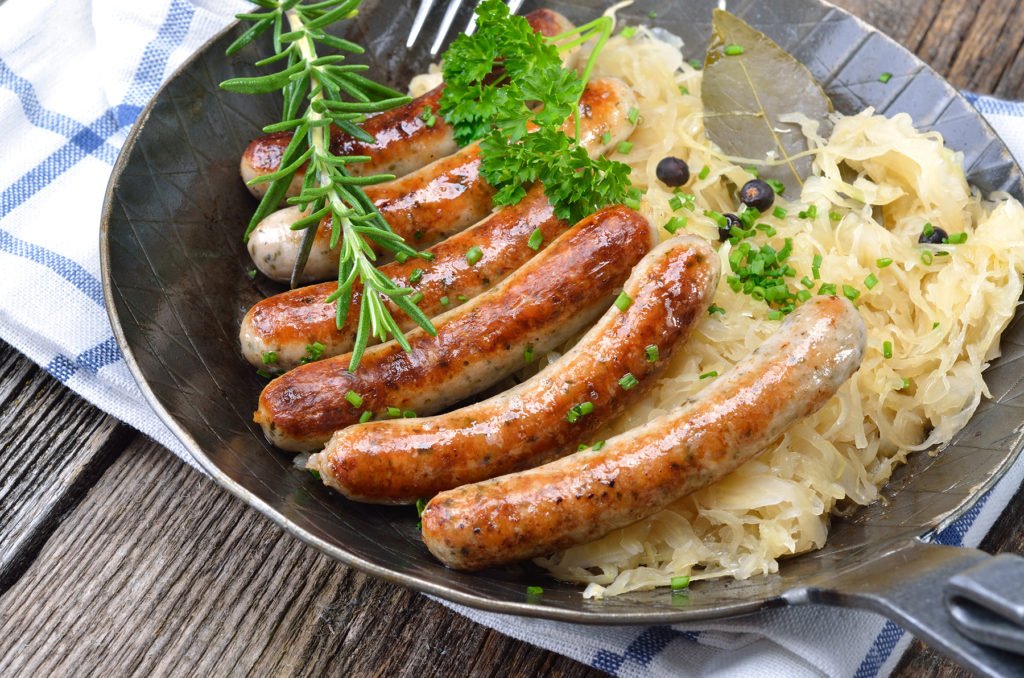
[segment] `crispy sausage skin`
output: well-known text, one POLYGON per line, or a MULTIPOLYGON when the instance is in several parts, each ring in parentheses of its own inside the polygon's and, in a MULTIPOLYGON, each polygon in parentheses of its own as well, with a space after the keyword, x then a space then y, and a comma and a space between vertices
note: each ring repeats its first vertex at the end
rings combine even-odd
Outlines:
MULTIPOLYGON (((371 116, 360 126, 376 140, 372 143, 361 142, 333 127, 331 131, 331 148, 334 155, 369 156, 369 162, 348 165, 350 173, 359 176, 382 173, 403 176, 458 150, 450 129, 438 112, 438 104, 445 86, 441 85, 404 105, 371 116)), ((240 168, 241 177, 245 182, 278 170, 282 156, 292 137, 290 131, 261 136, 250 142, 241 159, 240 168)), ((525 17, 535 31, 549 37, 573 29, 573 24, 560 14, 549 9, 540 9, 530 13, 525 17)), ((298 195, 304 172, 299 170, 288 192, 289 196, 298 195)), ((270 184, 258 183, 247 187, 254 196, 262 197, 270 184)))
MULTIPOLYGON (((541 185, 537 185, 517 204, 500 209, 469 229, 453 236, 429 249, 432 260, 414 258, 402 263, 394 261, 379 269, 400 287, 411 287, 424 296, 417 306, 430 318, 457 307, 504 279, 537 253, 529 244, 531 235, 539 229, 542 249, 569 228, 568 223, 556 217, 541 185), (477 264, 469 265, 465 254, 473 246, 481 248, 484 257, 477 264)), ((349 352, 353 346, 362 291, 356 290, 343 330, 336 326, 336 304, 325 300, 336 288, 336 282, 328 282, 284 292, 260 301, 249 310, 241 324, 240 341, 246 359, 255 366, 282 372, 295 367, 306 354, 306 347, 318 342, 324 347, 323 356, 329 357, 349 352), (263 358, 272 353, 277 359, 268 366, 263 358)), ((384 300, 401 328, 408 331, 416 324, 388 300, 384 300)))
MULTIPOLYGON (((395 232, 414 248, 428 247, 477 222, 491 211, 494 191, 480 175, 480 148, 473 143, 453 155, 439 160, 400 179, 368 187, 364 190, 395 232)), ((581 143, 595 156, 631 135, 635 125, 629 121, 628 111, 637 104, 635 95, 625 83, 614 78, 592 79, 580 100, 581 126, 581 143)), ((284 282, 289 280, 304 232, 291 230, 289 226, 301 217, 299 207, 288 207, 273 213, 260 222, 249 238, 248 249, 257 268, 269 278, 284 282)), ((304 281, 326 280, 337 275, 338 249, 330 249, 330 221, 326 218, 320 225, 304 273, 304 281)), ((567 132, 575 131, 571 118, 564 127, 567 132)))
POLYGON ((623 289, 634 302, 623 312, 612 306, 571 351, 521 385, 487 400, 436 417, 373 422, 341 430, 333 435, 325 450, 309 459, 309 467, 319 471, 324 482, 354 500, 387 503, 410 503, 454 487, 529 468, 572 451, 620 413, 653 383, 675 348, 684 342, 691 328, 705 316, 717 284, 720 268, 718 255, 703 238, 686 235, 667 241, 650 252, 636 267, 623 289), (593 405, 593 412, 577 417, 569 416, 570 409, 586 401, 593 405), (653 363, 648 360, 645 348, 656 345, 660 357, 653 363))
POLYGON ((531 345, 537 353, 545 353, 572 336, 608 308, 635 264, 653 247, 655 237, 645 217, 618 205, 600 211, 578 223, 496 287, 434 320, 437 335, 433 337, 418 328, 407 335, 412 352, 405 352, 394 340, 367 349, 356 372, 348 371, 349 354, 297 367, 267 384, 254 417, 272 443, 286 450, 311 451, 320 449, 334 432, 356 423, 366 409, 381 416, 389 406, 429 416, 492 385, 521 368, 525 349, 531 345), (353 406, 345 397, 350 391, 362 398, 360 407, 353 406))
POLYGON ((443 492, 429 502, 422 515, 423 538, 430 551, 447 566, 463 570, 476 570, 545 554, 592 540, 653 514, 670 503, 717 480, 760 452, 793 422, 818 410, 860 366, 867 330, 851 302, 839 297, 815 297, 789 316, 777 332, 728 373, 707 386, 694 401, 633 430, 610 439, 600 451, 586 450, 540 467, 443 492))

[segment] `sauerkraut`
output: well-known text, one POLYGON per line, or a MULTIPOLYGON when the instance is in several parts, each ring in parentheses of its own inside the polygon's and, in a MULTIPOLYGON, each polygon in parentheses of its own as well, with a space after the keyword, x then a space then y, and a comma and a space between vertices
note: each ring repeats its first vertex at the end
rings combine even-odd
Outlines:
MULTIPOLYGON (((775 204, 786 212, 764 214, 757 220, 774 228, 774 235, 758 234, 755 242, 781 248, 786 238, 792 238, 793 288, 805 275, 815 293, 823 282, 850 287, 869 331, 868 348, 860 370, 821 411, 791 427, 780 440, 722 480, 679 501, 654 516, 602 538, 537 561, 559 578, 588 584, 584 596, 599 597, 670 584, 675 576, 744 578, 777 571, 779 558, 823 546, 830 514, 840 501, 868 504, 910 452, 945 444, 970 418, 987 390, 981 373, 998 353, 999 335, 1013 317, 1022 289, 1024 266, 1024 208, 1009 196, 982 197, 967 184, 959 155, 945 147, 940 134, 915 131, 909 116, 882 117, 868 110, 854 116, 835 115, 829 139, 820 139, 815 123, 803 121, 814 152, 815 174, 802 187, 790 186, 775 204), (921 246, 917 240, 925 223, 968 236, 963 244, 921 246), (818 255, 820 279, 814 279, 814 261, 818 255)), ((594 76, 619 76, 638 93, 641 124, 629 139, 633 148, 612 157, 631 165, 633 183, 643 191, 641 211, 659 227, 675 216, 687 217, 686 230, 718 243, 718 226, 703 211, 736 212, 735 188, 752 178, 741 160, 726 159, 705 139, 700 95, 701 72, 684 61, 679 47, 642 28, 632 38, 612 37, 597 60, 594 76), (686 159, 694 176, 683 190, 694 196, 692 208, 672 209, 673 190, 654 179, 657 162, 669 154, 686 159)), ((712 378, 707 373, 723 374, 777 329, 778 320, 769 319, 770 306, 729 288, 729 242, 720 245, 723 276, 713 304, 725 311, 705 317, 644 399, 595 438, 602 439, 648 422, 695 396, 712 378)), ((417 90, 434 85, 434 74, 416 83, 417 90)))

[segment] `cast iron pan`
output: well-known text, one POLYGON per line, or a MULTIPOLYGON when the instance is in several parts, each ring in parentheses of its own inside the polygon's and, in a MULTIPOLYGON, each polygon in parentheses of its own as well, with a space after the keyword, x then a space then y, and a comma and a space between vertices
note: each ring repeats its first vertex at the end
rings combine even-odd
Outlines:
MULTIPOLYGON (((264 382, 240 356, 236 331, 249 306, 281 288, 263 279, 246 276, 251 265, 240 236, 255 203, 238 178, 238 160, 248 141, 280 113, 276 97, 232 95, 217 89, 220 80, 253 73, 252 63, 270 48, 260 42, 229 59, 223 49, 241 32, 236 25, 217 37, 174 75, 141 116, 116 165, 106 197, 101 238, 103 276, 107 305, 118 343, 150 404, 216 481, 300 539, 346 563, 393 582, 480 609, 582 623, 646 624, 691 621, 752 612, 767 606, 813 602, 870 608, 886 614, 971 668, 986 672, 1010 672, 1022 658, 972 642, 966 635, 1024 648, 1024 636, 1009 620, 1024 624, 1024 599, 1004 608, 994 622, 974 603, 988 595, 977 586, 1010 576, 1000 588, 1024 598, 1024 569, 1008 555, 993 559, 978 551, 929 544, 926 537, 966 512, 1013 463, 1022 445, 1022 378, 1015 361, 1024 353, 1024 331, 1019 314, 1002 339, 1003 356, 985 374, 993 395, 948 447, 935 456, 918 452, 894 475, 881 500, 834 524, 825 548, 781 562, 778 575, 695 583, 683 606, 666 590, 633 593, 601 601, 583 600, 579 586, 557 582, 531 564, 467 575, 446 569, 430 556, 419 538, 413 509, 358 504, 344 500, 292 465, 292 457, 271 449, 250 417, 264 382), (944 585, 950 576, 972 567, 985 571, 962 579, 949 614, 943 605, 944 585), (546 592, 540 602, 526 602, 526 586, 541 584, 546 592)), ((909 112, 918 127, 941 131, 950 147, 963 152, 969 181, 986 192, 1002 190, 1024 198, 1024 178, 1003 144, 963 97, 909 52, 859 20, 819 0, 729 1, 729 9, 770 36, 809 67, 841 111, 853 113, 871 105, 883 113, 909 112), (878 81, 882 71, 894 73, 888 85, 878 81)), ((415 49, 404 48, 416 4, 366 0, 359 16, 347 25, 348 37, 367 47, 373 76, 401 89, 431 61, 426 50, 439 17, 433 15, 415 49)), ((648 12, 657 11, 657 24, 684 38, 687 58, 703 56, 715 0, 640 1, 620 14, 629 23, 649 22, 648 12)), ((603 10, 605 2, 543 2, 581 24, 603 10)), ((465 26, 471 2, 453 25, 465 26)), ((524 12, 542 3, 527 2, 524 12)))

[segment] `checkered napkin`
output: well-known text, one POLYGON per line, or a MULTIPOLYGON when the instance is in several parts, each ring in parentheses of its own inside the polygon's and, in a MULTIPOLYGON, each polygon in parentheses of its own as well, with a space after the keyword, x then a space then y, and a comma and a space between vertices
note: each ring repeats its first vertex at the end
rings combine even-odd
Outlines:
MULTIPOLYGON (((144 402, 115 344, 103 305, 97 244, 102 196, 114 162, 131 126, 160 85, 184 60, 247 5, 240 0, 9 0, 0 6, 0 126, 4 141, 0 182, 0 336, 46 369, 57 379, 99 407, 155 438, 191 464, 189 455, 144 402)), ((506 634, 549 649, 617 675, 875 676, 889 674, 911 638, 900 627, 871 613, 815 607, 777 609, 746 618, 689 625, 642 627, 588 627, 485 613, 452 605, 458 612, 506 634)), ((943 543, 973 545, 980 541, 1024 479, 1024 459, 964 517, 937 538, 943 543)), ((1006 140, 1018 159, 1024 160, 1024 105, 973 96, 972 101, 1006 140)))

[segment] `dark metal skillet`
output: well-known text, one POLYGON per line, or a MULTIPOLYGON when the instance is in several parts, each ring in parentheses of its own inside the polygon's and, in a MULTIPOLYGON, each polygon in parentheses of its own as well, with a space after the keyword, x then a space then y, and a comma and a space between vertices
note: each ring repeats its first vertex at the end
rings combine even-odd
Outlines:
MULTIPOLYGON (((968 511, 1012 464, 1022 447, 1024 411, 1015 401, 1023 381, 1013 362, 1024 350, 1024 325, 1019 314, 1003 338, 1003 355, 985 375, 993 394, 951 445, 936 455, 914 454, 883 491, 884 499, 834 524, 826 547, 782 562, 779 574, 742 581, 707 581, 694 585, 684 608, 665 590, 640 592, 601 601, 583 600, 578 586, 555 582, 530 564, 472 575, 446 570, 422 547, 411 510, 355 504, 330 493, 284 455, 269 448, 250 416, 263 382, 239 355, 236 329, 247 307, 277 287, 246 275, 251 267, 239 234, 254 205, 236 175, 239 154, 261 125, 279 114, 273 98, 235 96, 217 90, 218 81, 251 72, 254 51, 229 59, 222 54, 239 29, 232 28, 214 40, 176 74, 144 112, 116 166, 106 197, 101 239, 102 268, 107 303, 117 340, 139 385, 153 407, 215 480, 296 536, 348 564, 388 580, 481 609, 582 623, 637 624, 684 622, 753 612, 764 607, 812 602, 866 608, 886 614, 940 650, 981 673, 1018 673, 1024 659, 974 642, 963 633, 1024 647, 1024 561, 1008 555, 993 559, 979 551, 928 544, 926 538, 968 511), (996 624, 967 598, 982 599, 1000 577, 1008 578, 988 597, 1017 604, 1001 610, 1022 625, 996 624), (942 601, 949 577, 973 567, 961 580, 949 615, 942 601), (525 586, 541 583, 546 591, 540 603, 525 601, 525 586)), ((911 54, 859 20, 819 0, 729 1, 729 9, 764 31, 811 68, 840 111, 855 112, 869 105, 884 113, 909 112, 918 126, 942 131, 949 145, 964 152, 969 181, 986 192, 1004 190, 1024 198, 1024 177, 994 133, 959 94, 911 54), (882 71, 895 74, 887 85, 877 79, 882 71)), ((401 87, 430 61, 423 47, 408 54, 402 46, 412 20, 413 7, 369 0, 349 30, 365 46, 377 77, 401 87)), ((657 24, 685 38, 687 57, 702 53, 715 0, 639 1, 619 15, 636 24, 657 11, 657 24)), ((594 16, 605 2, 543 2, 577 21, 594 16)))

